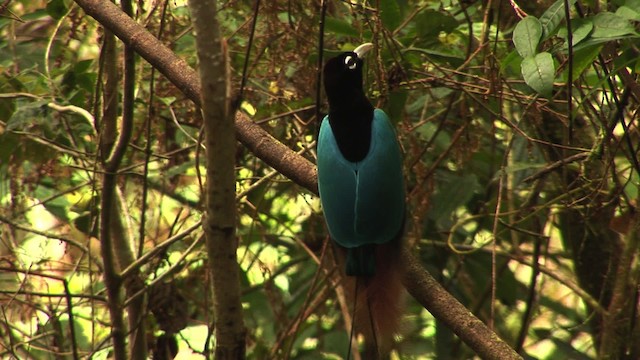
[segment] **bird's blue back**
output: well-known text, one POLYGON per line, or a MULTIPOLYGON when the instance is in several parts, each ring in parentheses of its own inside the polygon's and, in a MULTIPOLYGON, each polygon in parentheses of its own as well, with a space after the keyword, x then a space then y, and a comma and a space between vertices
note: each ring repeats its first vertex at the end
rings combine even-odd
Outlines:
POLYGON ((370 148, 365 158, 358 162, 351 162, 345 159, 339 149, 327 116, 322 120, 317 147, 318 185, 325 218, 332 238, 339 244, 348 249, 374 244, 382 244, 390 241, 399 235, 404 222, 405 208, 405 195, 403 182, 401 153, 395 132, 387 115, 380 109, 375 109, 373 117, 370 148))

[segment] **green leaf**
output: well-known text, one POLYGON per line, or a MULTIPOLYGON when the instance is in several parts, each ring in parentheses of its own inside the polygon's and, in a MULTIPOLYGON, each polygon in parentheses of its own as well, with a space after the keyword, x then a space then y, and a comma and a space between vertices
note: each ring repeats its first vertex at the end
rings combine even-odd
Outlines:
POLYGON ((628 20, 640 20, 640 13, 639 13, 635 10, 627 6, 622 6, 617 9, 615 13, 616 15, 628 20))
POLYGON ((171 106, 177 99, 177 98, 173 96, 170 96, 166 97, 156 97, 156 100, 158 100, 162 103, 167 106, 171 106))
MULTIPOLYGON (((543 39, 548 38, 554 32, 565 17, 564 0, 558 0, 548 8, 543 14, 540 18, 540 22, 542 26, 543 34, 543 39)), ((577 0, 569 0, 569 6, 572 6, 577 0)))
POLYGON ((506 76, 518 74, 519 70, 520 70, 520 66, 522 59, 514 49, 508 55, 501 60, 500 65, 500 72, 506 76))
POLYGON ((439 11, 428 9, 421 12, 416 18, 415 25, 416 23, 416 36, 422 39, 432 39, 437 37, 441 32, 450 33, 454 31, 458 26, 457 20, 451 15, 439 11))
POLYGON ((552 56, 547 52, 543 52, 533 56, 529 56, 523 59, 521 66, 521 71, 526 84, 542 96, 550 97, 552 92, 555 69, 552 56))
POLYGON ((588 47, 599 45, 613 41, 619 40, 632 39, 640 37, 640 34, 635 33, 633 34, 627 34, 627 35, 610 38, 594 38, 591 36, 584 40, 575 47, 574 46, 574 50, 582 49, 588 47))
MULTIPOLYGON (((464 270, 472 280, 469 284, 471 292, 479 291, 488 288, 491 277, 492 258, 490 253, 476 252, 466 257, 464 263, 464 270)), ((497 281, 499 285, 496 289, 497 298, 504 304, 512 307, 518 299, 522 299, 523 295, 523 286, 515 277, 514 273, 508 267, 504 267, 505 270, 501 272, 497 281)), ((505 264, 505 260, 499 259, 497 264, 505 264)), ((499 265, 499 269, 503 267, 499 265)))
POLYGON ((611 12, 601 12, 594 16, 593 21, 594 29, 591 35, 594 38, 614 38, 635 33, 635 30, 632 24, 627 20, 611 12))
POLYGON ((536 18, 532 16, 529 16, 520 21, 516 26, 513 33, 513 42, 519 54, 524 58, 535 55, 542 33, 542 27, 540 21, 536 18))
POLYGON ((465 55, 460 49, 453 47, 448 47, 441 45, 434 45, 429 48, 412 48, 407 50, 409 50, 418 52, 433 56, 443 57, 447 58, 458 59, 464 59, 465 55))
POLYGON ((327 17, 325 20, 325 29, 327 33, 356 37, 358 36, 358 32, 352 25, 345 21, 332 17, 327 17))
POLYGON ((389 93, 389 100, 387 106, 388 113, 390 118, 394 123, 399 121, 402 117, 404 110, 408 97, 408 92, 403 90, 396 90, 389 93))
MULTIPOLYGON (((593 29, 593 22, 589 19, 575 19, 571 21, 572 33, 572 45, 574 46, 586 39, 593 29)), ((567 28, 564 27, 558 31, 558 36, 564 38, 566 42, 565 48, 568 48, 568 37, 567 28)))
POLYGON ((58 20, 64 16, 67 13, 68 9, 63 0, 52 0, 47 3, 46 10, 47 12, 53 19, 58 20))
POLYGON ((624 4, 624 7, 626 7, 636 12, 636 13, 640 13, 640 0, 626 0, 624 4))
POLYGON ((380 0, 379 5, 379 13, 383 24, 387 29, 392 31, 396 29, 400 24, 402 20, 401 16, 400 7, 396 0, 380 0))
POLYGON ((444 151, 451 145, 451 138, 449 134, 445 131, 441 131, 437 132, 437 125, 431 122, 427 122, 417 128, 417 132, 420 136, 421 139, 425 142, 433 141, 434 149, 439 152, 444 151), (434 138, 432 137, 437 136, 434 138))
POLYGON ((6 130, 11 131, 16 130, 23 131, 36 126, 47 123, 47 120, 50 116, 47 105, 49 101, 41 100, 40 100, 29 103, 25 103, 20 105, 7 122, 6 130))
POLYGON ((17 135, 10 132, 5 132, 0 135, 0 175, 3 179, 7 179, 10 177, 6 173, 7 168, 4 168, 11 158, 13 158, 21 161, 23 152, 20 146, 20 142, 17 135))
POLYGON ((549 339, 555 346, 554 351, 551 353, 549 358, 561 359, 562 358, 577 360, 589 360, 593 358, 585 353, 580 352, 567 340, 561 340, 554 336, 550 336, 549 339))
POLYGON ((65 197, 56 197, 57 191, 53 188, 53 184, 47 184, 50 186, 38 186, 35 191, 36 198, 40 200, 45 209, 58 218, 65 221, 69 221, 70 219, 68 214, 70 205, 65 197))
MULTIPOLYGON (((586 47, 580 49, 573 52, 573 68, 572 79, 576 79, 591 65, 602 49, 603 44, 598 45, 586 47)), ((563 80, 567 82, 567 75, 568 67, 566 67, 562 75, 563 80)))
POLYGON ((480 192, 481 188, 477 177, 473 174, 462 175, 442 173, 437 173, 437 180, 440 185, 439 189, 434 195, 431 202, 432 206, 429 216, 437 222, 439 229, 445 229, 451 227, 451 219, 456 209, 467 204, 472 198, 475 193, 480 192))
POLYGON ((513 174, 513 173, 531 170, 536 170, 542 168, 545 164, 536 163, 522 162, 513 162, 512 164, 504 168, 504 172, 510 174, 508 173, 513 174))

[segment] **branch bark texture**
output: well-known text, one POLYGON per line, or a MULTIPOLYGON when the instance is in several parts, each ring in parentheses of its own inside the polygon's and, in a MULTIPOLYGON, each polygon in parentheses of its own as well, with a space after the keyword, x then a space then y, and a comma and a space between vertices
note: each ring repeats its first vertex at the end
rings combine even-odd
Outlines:
POLYGON ((217 19, 217 0, 190 0, 189 5, 196 34, 196 43, 202 88, 201 101, 204 123, 207 165, 206 200, 206 211, 203 225, 207 241, 210 275, 212 281, 216 344, 215 359, 243 359, 245 355, 245 329, 242 316, 242 306, 240 296, 240 285, 239 266, 237 262, 237 242, 235 234, 236 212, 235 189, 235 152, 236 142, 233 117, 229 109, 229 81, 228 60, 223 47, 217 19))
MULTIPOLYGON (((405 265, 405 275, 402 283, 418 301, 437 318, 447 325, 472 349, 485 359, 520 359, 521 357, 441 286, 437 282, 418 262, 410 253, 406 252, 402 254, 405 265)), ((99 0, 75 0, 86 12, 117 36, 125 43, 133 47, 141 56, 162 73, 180 90, 197 105, 201 105, 200 93, 201 88, 195 71, 151 34, 124 14, 114 5, 107 1, 99 0)), ((297 184, 317 195, 317 173, 313 164, 287 147, 250 120, 245 114, 238 112, 235 116, 235 128, 237 139, 258 157, 297 184)))
MULTIPOLYGON (((117 230, 113 231, 111 224, 118 214, 114 210, 115 206, 117 179, 116 173, 119 166, 121 157, 114 160, 108 160, 117 138, 117 109, 119 105, 118 88, 118 72, 116 46, 116 40, 112 33, 106 31, 102 54, 104 65, 105 81, 104 96, 101 122, 98 127, 100 131, 100 138, 101 160, 105 170, 102 179, 102 185, 100 221, 100 247, 102 260, 104 265, 104 280, 108 296, 107 302, 111 318, 111 332, 113 347, 113 357, 117 360, 127 359, 126 344, 126 329, 122 307, 121 290, 122 280, 118 272, 118 265, 114 250, 114 239, 118 237, 117 230)), ((123 154, 123 149, 117 152, 123 154)))
POLYGON ((640 244, 640 213, 636 212, 630 222, 630 228, 625 237, 624 249, 621 253, 616 271, 611 300, 608 309, 608 315, 603 318, 602 335, 599 352, 599 359, 616 359, 626 355, 631 359, 639 357, 639 348, 637 335, 638 329, 634 331, 633 326, 638 326, 637 321, 640 317, 636 312, 636 307, 640 306, 636 294, 640 289, 640 267, 638 263, 640 244))

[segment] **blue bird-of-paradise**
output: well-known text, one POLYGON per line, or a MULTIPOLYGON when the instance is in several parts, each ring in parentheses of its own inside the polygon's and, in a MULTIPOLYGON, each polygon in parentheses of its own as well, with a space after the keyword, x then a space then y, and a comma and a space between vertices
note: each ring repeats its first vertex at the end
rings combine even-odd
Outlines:
POLYGON ((354 322, 353 329, 365 337, 365 358, 375 358, 389 348, 397 331, 402 309, 402 293, 400 257, 405 216, 405 193, 400 146, 390 119, 383 110, 374 108, 363 91, 363 76, 364 54, 373 48, 373 44, 367 43, 328 60, 323 68, 324 86, 329 104, 329 113, 321 122, 317 145, 318 186, 325 219, 330 236, 344 255, 347 293, 353 298, 354 322))

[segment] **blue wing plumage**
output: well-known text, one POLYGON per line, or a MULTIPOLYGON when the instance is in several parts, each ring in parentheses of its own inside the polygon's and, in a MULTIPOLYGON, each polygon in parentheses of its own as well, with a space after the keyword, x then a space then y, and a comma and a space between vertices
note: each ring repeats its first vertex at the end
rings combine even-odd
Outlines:
POLYGON ((402 169, 402 158, 395 132, 387 115, 381 109, 375 109, 372 127, 372 137, 369 152, 363 160, 355 163, 347 161, 340 152, 327 117, 324 118, 321 125, 317 148, 319 190, 324 213, 331 237, 344 248, 355 248, 368 245, 385 243, 394 239, 400 232, 404 222, 405 204, 405 196, 402 169))

